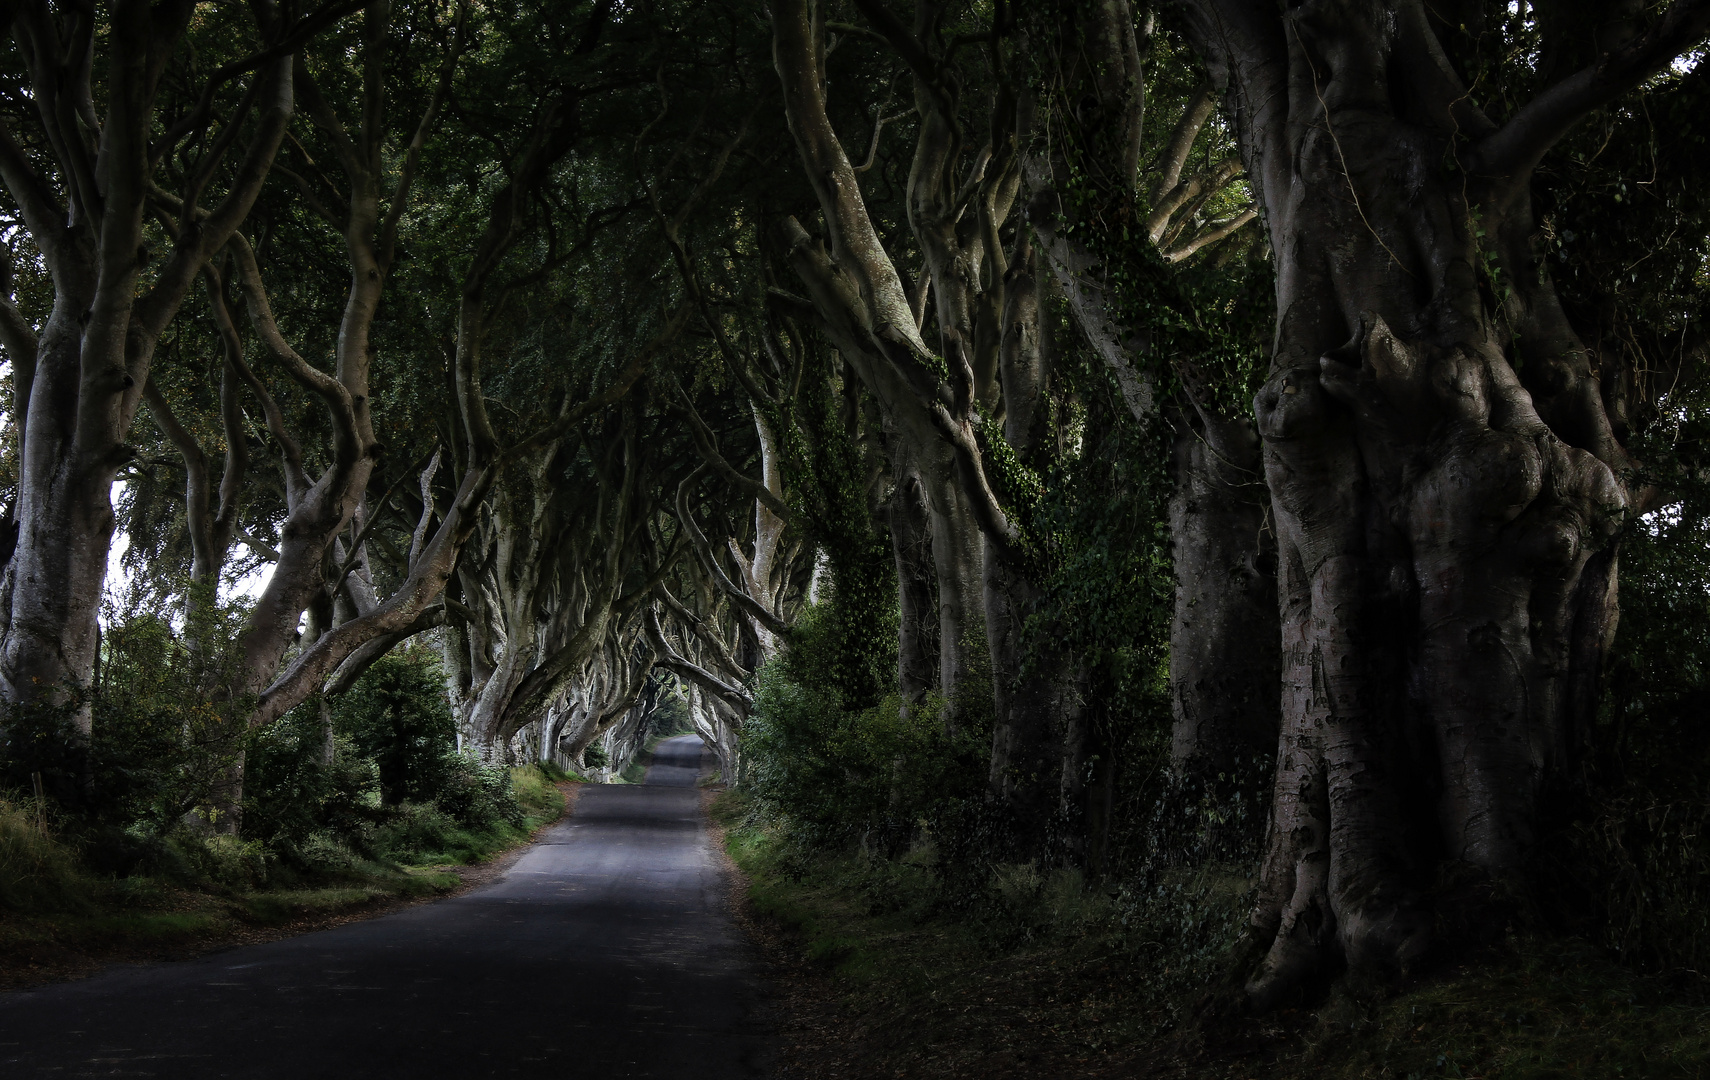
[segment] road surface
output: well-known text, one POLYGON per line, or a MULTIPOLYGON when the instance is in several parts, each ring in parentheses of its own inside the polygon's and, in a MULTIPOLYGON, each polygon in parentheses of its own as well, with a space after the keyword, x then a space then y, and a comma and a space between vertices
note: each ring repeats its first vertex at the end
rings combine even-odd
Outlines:
POLYGON ((311 1078, 649 1077, 712 1080, 761 1075, 765 1022, 747 949, 725 913, 726 885, 698 812, 699 739, 689 735, 660 743, 646 784, 585 787, 573 815, 547 830, 499 882, 463 896, 409 908, 387 916, 184 962, 115 968, 89 980, 0 995, 0 1077, 311 1078))

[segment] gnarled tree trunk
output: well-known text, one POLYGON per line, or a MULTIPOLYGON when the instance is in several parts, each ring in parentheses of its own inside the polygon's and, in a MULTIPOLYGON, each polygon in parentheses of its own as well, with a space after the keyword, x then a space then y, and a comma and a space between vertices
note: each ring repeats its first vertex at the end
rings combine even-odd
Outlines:
POLYGON ((1283 724, 1270 836, 1253 928, 1268 953, 1247 989, 1258 1006, 1345 965, 1356 981, 1384 978, 1417 962, 1432 946, 1434 922, 1466 913, 1427 898, 1438 874, 1485 884, 1457 894, 1475 906, 1519 882, 1541 787, 1568 769, 1615 620, 1615 529, 1638 504, 1584 348, 1570 328, 1532 239, 1530 175, 1549 147, 1581 116, 1636 84, 1710 31, 1710 4, 1676 3, 1648 29, 1636 28, 1497 125, 1483 114, 1447 55, 1431 12, 1416 0, 1317 0, 1280 13, 1267 2, 1204 0, 1189 5, 1196 44, 1229 78, 1229 97, 1276 252, 1278 328, 1271 376, 1255 402, 1279 541, 1283 640, 1283 724))

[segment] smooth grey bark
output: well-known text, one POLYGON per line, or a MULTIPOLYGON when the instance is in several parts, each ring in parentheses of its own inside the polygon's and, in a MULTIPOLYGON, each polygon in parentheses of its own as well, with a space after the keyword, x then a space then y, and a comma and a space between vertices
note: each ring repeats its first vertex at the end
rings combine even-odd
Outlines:
MULTIPOLYGON (((631 401, 611 423, 617 427, 604 454, 595 452, 596 492, 580 506, 560 499, 554 511, 575 525, 571 543, 558 542, 553 579, 541 578, 556 594, 537 608, 547 615, 536 632, 542 637, 537 659, 472 729, 473 738, 491 746, 541 717, 580 680, 587 664, 618 634, 645 635, 639 616, 681 556, 681 544, 658 545, 650 527, 653 515, 650 465, 643 450, 640 409, 631 401)), ((682 330, 689 314, 686 306, 641 347, 631 365, 631 382, 682 330)), ((622 394, 607 391, 608 405, 622 394)))
POLYGON ((1250 422, 1195 408, 1181 414, 1174 452, 1175 489, 1169 503, 1170 539, 1175 588, 1170 634, 1171 764, 1181 777, 1248 774, 1275 750, 1279 722, 1277 684, 1280 667, 1275 550, 1269 518, 1269 494, 1260 465, 1260 441, 1250 422))
MULTIPOLYGON (((580 763, 587 747, 608 734, 617 725, 633 714, 652 685, 656 654, 636 616, 614 630, 603 644, 584 690, 583 706, 561 739, 563 750, 572 761, 580 763)), ((611 771, 619 773, 628 761, 618 762, 621 752, 612 759, 611 771)))
MULTIPOLYGON (((196 229, 172 229, 174 246, 148 288, 142 286, 144 217, 159 191, 151 181, 158 161, 150 147, 161 75, 175 53, 194 6, 186 1, 156 5, 136 0, 112 6, 105 27, 107 113, 98 122, 88 101, 97 29, 94 10, 67 12, 62 20, 44 1, 10 6, 4 20, 30 85, 40 125, 23 136, 43 149, 28 152, 9 129, 0 131, 0 173, 53 280, 54 305, 14 385, 29 392, 15 407, 22 418, 17 538, 0 592, 8 602, 0 617, 0 696, 13 703, 68 701, 90 683, 97 641, 96 615, 114 523, 108 494, 116 472, 133 454, 124 441, 145 392, 155 345, 180 308, 200 269, 242 222, 260 189, 292 114, 293 88, 289 58, 261 58, 251 66, 255 127, 220 202, 199 214, 196 229)), ((192 206, 213 179, 248 114, 246 109, 214 133, 187 189, 192 206)), ((281 45, 288 31, 271 4, 255 8, 262 41, 281 45)), ((166 133, 171 143, 210 130, 205 111, 166 133)), ((12 324, 4 342, 17 362, 29 328, 12 324)), ((86 735, 91 715, 87 703, 73 708, 73 721, 86 735)))
POLYGON ((1194 44, 1225 84, 1276 257, 1278 326, 1270 378, 1255 402, 1280 549, 1283 691, 1277 781, 1252 939, 1265 954, 1247 989, 1259 1008, 1344 967, 1358 984, 1393 977, 1429 953, 1436 923, 1492 922, 1475 911, 1522 882, 1540 788, 1569 769, 1615 621, 1615 531, 1640 505, 1585 348, 1570 326, 1532 236, 1531 175, 1550 147, 1588 113, 1627 91, 1710 34, 1710 3, 1677 1, 1647 25, 1636 24, 1496 125, 1448 60, 1427 8, 1414 0, 1368 5, 1326 0, 1285 11, 1249 0, 1193 0, 1183 4, 1194 44), (1442 901, 1473 905, 1474 914, 1433 904, 1426 887, 1446 865, 1456 878, 1487 883, 1442 901), (1507 288, 1483 292, 1488 257, 1507 288))
MULTIPOLYGON (((819 5, 791 0, 774 9, 774 60, 784 93, 787 120, 806 172, 820 202, 831 245, 828 253, 792 218, 783 222, 778 237, 804 288, 818 326, 871 391, 899 437, 906 441, 929 508, 938 586, 940 689, 952 703, 970 666, 967 653, 977 643, 983 618, 981 532, 989 526, 1004 534, 1009 526, 985 482, 970 422, 976 396, 991 384, 990 374, 982 381, 972 364, 984 365, 986 336, 976 344, 968 293, 974 283, 952 252, 969 245, 943 211, 941 186, 961 178, 959 167, 939 125, 917 146, 917 182, 911 180, 910 225, 939 245, 938 263, 949 313, 940 317, 940 329, 953 328, 943 357, 936 357, 922 339, 912 300, 869 218, 856 173, 826 115, 823 78, 824 14, 819 5)), ((987 220, 995 198, 1007 211, 999 169, 975 216, 987 220)), ((883 9, 868 4, 863 14, 895 22, 883 9)), ((939 108, 916 98, 922 110, 939 108)))
POLYGON ((939 631, 934 576, 931 558, 930 513, 917 471, 907 465, 906 448, 893 438, 892 458, 903 466, 893 470, 897 476, 884 510, 891 540, 897 578, 899 614, 898 651, 898 690, 906 702, 918 703, 938 684, 935 639, 939 631))

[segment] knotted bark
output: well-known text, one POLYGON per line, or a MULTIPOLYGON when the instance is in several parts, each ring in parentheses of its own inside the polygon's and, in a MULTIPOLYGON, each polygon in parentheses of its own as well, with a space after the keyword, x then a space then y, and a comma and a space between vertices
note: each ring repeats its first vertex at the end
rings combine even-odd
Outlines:
POLYGON ((1259 1008, 1345 966, 1356 983, 1387 978, 1425 957, 1439 928, 1500 927, 1501 897, 1520 885, 1541 788, 1566 772, 1580 738, 1615 621, 1616 533, 1623 518, 1641 507, 1585 348, 1572 329, 1536 250, 1529 192, 1532 169, 1580 116, 1631 87, 1710 31, 1707 5, 1679 2, 1497 125, 1481 112, 1446 53, 1428 10, 1416 1, 1314 0, 1284 12, 1247 0, 1208 0, 1188 5, 1196 45, 1225 77, 1276 258, 1278 329, 1271 376, 1255 401, 1279 546, 1283 718, 1269 843, 1254 920, 1255 942, 1267 951, 1247 990, 1259 1008))

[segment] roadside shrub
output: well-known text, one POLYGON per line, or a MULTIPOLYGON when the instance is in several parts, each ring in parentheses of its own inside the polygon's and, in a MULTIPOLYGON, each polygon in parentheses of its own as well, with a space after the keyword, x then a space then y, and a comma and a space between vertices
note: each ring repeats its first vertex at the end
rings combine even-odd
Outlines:
POLYGON ((169 831, 192 812, 210 822, 228 809, 219 789, 243 768, 248 732, 243 721, 254 702, 228 696, 244 660, 236 645, 249 610, 247 601, 218 602, 211 582, 186 588, 181 605, 165 614, 148 606, 144 598, 132 595, 125 606, 109 605, 98 677, 91 689, 92 735, 89 744, 89 817, 127 824, 145 821, 157 831, 169 831))
POLYGON ((848 841, 870 833, 893 834, 904 844, 922 817, 944 801, 970 797, 979 792, 989 733, 965 728, 953 735, 945 730, 942 700, 932 699, 907 709, 894 694, 867 709, 848 710, 838 689, 810 687, 792 679, 789 669, 777 664, 762 671, 758 679, 755 706, 743 733, 750 791, 757 799, 808 831, 811 842, 826 844, 848 841))
POLYGON ((71 720, 78 698, 59 704, 34 703, 6 708, 0 716, 0 789, 33 793, 38 783, 49 797, 63 809, 84 810, 90 796, 90 743, 79 734, 71 720))
POLYGON ((522 826, 526 816, 513 784, 512 771, 502 766, 484 766, 472 758, 451 753, 444 760, 445 769, 440 785, 433 798, 434 805, 466 828, 479 829, 500 823, 516 827, 522 826))
POLYGON ((348 738, 353 749, 375 765, 382 804, 390 806, 406 801, 429 802, 446 779, 448 751, 455 743, 455 724, 444 692, 444 676, 437 653, 425 645, 409 645, 382 656, 346 693, 335 699, 332 709, 335 730, 348 738))
POLYGON ((484 766, 456 751, 454 729, 437 657, 427 647, 412 647, 382 658, 343 696, 330 702, 324 715, 318 700, 306 702, 251 738, 246 781, 245 837, 261 840, 301 868, 341 872, 346 858, 330 848, 348 849, 352 858, 386 858, 405 862, 470 860, 495 847, 494 833, 523 825, 528 812, 518 795, 511 769, 484 766))
POLYGON ((332 759, 327 761, 327 734, 315 702, 311 700, 252 736, 246 762, 244 835, 284 849, 301 848, 312 835, 324 833, 347 842, 356 841, 383 817, 378 801, 378 777, 373 763, 355 752, 348 739, 334 738, 332 759))
POLYGON ((231 890, 248 890, 264 884, 268 877, 268 863, 263 845, 254 839, 246 841, 227 834, 202 836, 181 829, 172 835, 168 842, 174 851, 179 854, 195 879, 231 890))
POLYGON ((1596 817, 1578 828, 1576 839, 1582 863, 1591 865, 1605 916, 1599 937, 1619 958, 1653 968, 1678 968, 1703 972, 1710 964, 1710 798, 1662 801, 1630 797, 1608 799, 1596 817))
POLYGON ((511 789, 518 806, 526 816, 538 818, 555 813, 560 806, 562 797, 554 786, 557 779, 549 768, 538 765, 527 765, 509 769, 511 789))
POLYGON ((396 862, 414 864, 468 863, 477 860, 487 848, 461 824, 434 805, 405 803, 395 808, 384 823, 374 833, 372 845, 377 854, 396 862))

